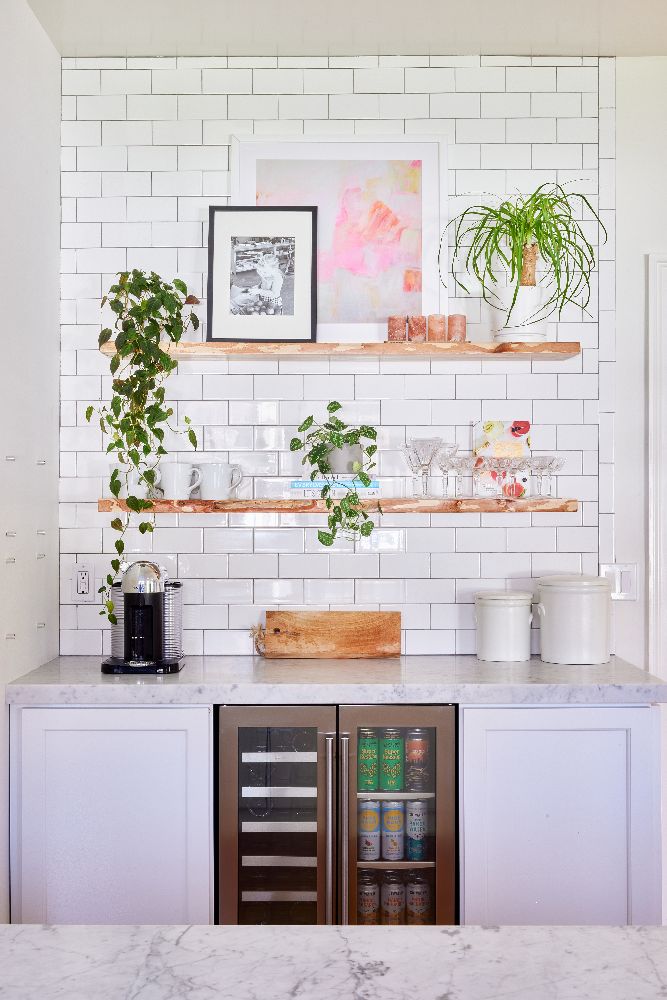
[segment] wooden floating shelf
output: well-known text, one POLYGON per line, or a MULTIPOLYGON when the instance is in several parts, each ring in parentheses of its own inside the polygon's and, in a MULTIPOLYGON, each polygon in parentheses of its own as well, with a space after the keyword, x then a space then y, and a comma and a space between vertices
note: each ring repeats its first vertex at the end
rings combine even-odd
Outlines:
MULTIPOLYGON (((536 497, 522 499, 494 498, 426 498, 422 499, 406 498, 382 498, 363 501, 360 506, 370 513, 419 513, 426 514, 449 513, 531 513, 577 512, 578 500, 536 497)), ((152 510, 145 513, 207 514, 226 513, 293 513, 314 514, 327 513, 324 501, 317 499, 247 499, 225 500, 180 500, 158 499, 153 502, 152 510)), ((126 501, 109 498, 98 500, 98 512, 128 511, 126 501)))
MULTIPOLYGON (((461 343, 447 342, 369 342, 365 343, 317 342, 280 343, 262 342, 182 342, 177 345, 170 345, 167 350, 172 357, 179 359, 219 358, 232 356, 285 357, 351 357, 358 356, 392 358, 482 359, 497 357, 551 361, 568 359, 581 354, 580 342, 504 343, 489 342, 481 343, 465 342, 461 343)), ((112 355, 115 351, 114 344, 108 343, 101 348, 103 354, 112 355)))

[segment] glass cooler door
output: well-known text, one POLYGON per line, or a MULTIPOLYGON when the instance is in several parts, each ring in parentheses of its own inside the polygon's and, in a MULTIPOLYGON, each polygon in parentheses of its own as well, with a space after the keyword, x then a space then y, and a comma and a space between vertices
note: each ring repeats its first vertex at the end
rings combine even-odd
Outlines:
POLYGON ((454 706, 346 707, 340 709, 339 723, 340 761, 340 922, 344 924, 452 924, 456 922, 456 747, 454 706))
POLYGON ((221 708, 220 717, 219 918, 221 923, 260 924, 313 924, 334 922, 335 792, 336 711, 332 708, 268 707, 264 708, 221 708))

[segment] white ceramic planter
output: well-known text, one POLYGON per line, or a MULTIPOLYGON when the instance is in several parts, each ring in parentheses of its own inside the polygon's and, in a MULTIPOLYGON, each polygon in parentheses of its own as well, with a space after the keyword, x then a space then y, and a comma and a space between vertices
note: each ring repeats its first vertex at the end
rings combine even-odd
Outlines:
POLYGON ((552 291, 551 286, 539 283, 534 286, 520 286, 517 297, 508 326, 504 325, 512 301, 513 287, 500 288, 497 292, 497 303, 503 311, 496 313, 496 318, 494 332, 510 333, 508 332, 539 334, 546 335, 547 321, 548 317, 544 315, 544 308, 550 297, 552 291), (536 316, 542 317, 537 323, 533 321, 536 316))

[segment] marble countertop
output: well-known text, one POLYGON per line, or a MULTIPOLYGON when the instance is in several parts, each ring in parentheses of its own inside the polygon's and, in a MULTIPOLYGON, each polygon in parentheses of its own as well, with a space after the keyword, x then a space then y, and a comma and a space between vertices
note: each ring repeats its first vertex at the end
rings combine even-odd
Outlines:
POLYGON ((177 997, 192 1000, 375 1000, 380 997, 395 1000, 596 1000, 652 1000, 667 996, 667 928, 544 927, 464 928, 222 927, 92 927, 15 925, 0 927, 0 996, 17 1000, 91 1000, 170 1000, 177 997))
POLYGON ((164 676, 102 675, 99 656, 59 657, 7 685, 6 698, 10 704, 23 705, 280 704, 451 704, 643 704, 667 701, 667 683, 614 656, 608 664, 597 666, 559 666, 546 664, 537 658, 525 663, 491 663, 478 661, 474 656, 405 656, 398 659, 372 660, 271 660, 248 656, 188 656, 182 673, 164 676))

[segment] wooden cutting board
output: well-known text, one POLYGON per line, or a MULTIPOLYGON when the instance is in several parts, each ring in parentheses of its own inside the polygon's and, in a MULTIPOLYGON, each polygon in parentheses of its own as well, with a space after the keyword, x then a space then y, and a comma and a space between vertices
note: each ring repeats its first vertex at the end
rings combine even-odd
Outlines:
POLYGON ((267 611, 264 638, 264 655, 268 658, 356 658, 399 657, 401 649, 401 613, 392 611, 374 612, 311 612, 267 611))

